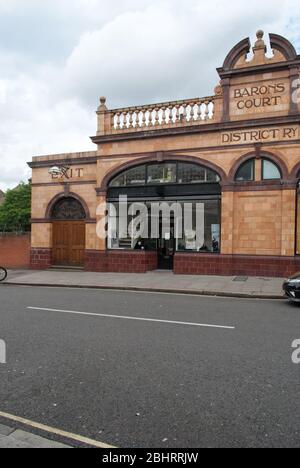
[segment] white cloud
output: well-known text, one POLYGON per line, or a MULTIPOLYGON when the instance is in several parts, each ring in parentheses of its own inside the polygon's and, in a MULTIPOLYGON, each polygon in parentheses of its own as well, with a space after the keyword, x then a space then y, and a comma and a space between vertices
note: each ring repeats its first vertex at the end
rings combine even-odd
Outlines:
POLYGON ((187 95, 191 97, 201 94, 212 94, 218 79, 215 68, 221 65, 227 53, 234 44, 246 35, 255 31, 267 23, 278 23, 278 10, 283 3, 279 0, 266 1, 261 5, 257 0, 251 3, 260 4, 259 15, 256 8, 246 9, 243 2, 231 2, 231 8, 228 8, 228 2, 215 0, 208 2, 189 0, 184 2, 174 0, 154 3, 143 11, 122 14, 101 28, 83 35, 67 61, 65 71, 63 92, 70 92, 79 96, 90 105, 98 94, 106 94, 112 106, 119 106, 151 100, 177 98, 187 95))
POLYGON ((99 95, 107 95, 109 106, 113 107, 212 94, 218 78, 215 68, 221 66, 227 53, 239 41, 250 34, 253 39, 258 28, 285 35, 300 46, 298 2, 294 0, 252 0, 251 5, 235 0, 209 0, 117 0, 113 2, 106 0, 10 0, 0 0, 0 139, 1 171, 0 188, 14 185, 29 173, 25 163, 34 155, 94 149, 88 137, 96 132, 95 111, 99 95))
POLYGON ((2 184, 7 186, 28 178, 29 170, 25 163, 30 160, 33 155, 76 151, 81 148, 94 149, 88 137, 94 133, 95 123, 95 117, 79 104, 75 98, 62 99, 55 102, 50 98, 49 84, 45 81, 41 81, 21 74, 16 80, 0 80, 0 106, 2 115, 0 129, 1 179, 2 184))

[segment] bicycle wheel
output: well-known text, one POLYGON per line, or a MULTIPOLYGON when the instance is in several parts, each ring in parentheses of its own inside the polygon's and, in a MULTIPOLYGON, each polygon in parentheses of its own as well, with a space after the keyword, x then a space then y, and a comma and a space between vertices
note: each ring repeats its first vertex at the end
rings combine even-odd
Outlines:
POLYGON ((1 267, 0 268, 0 282, 1 282, 5 280, 7 276, 7 272, 5 268, 1 267))

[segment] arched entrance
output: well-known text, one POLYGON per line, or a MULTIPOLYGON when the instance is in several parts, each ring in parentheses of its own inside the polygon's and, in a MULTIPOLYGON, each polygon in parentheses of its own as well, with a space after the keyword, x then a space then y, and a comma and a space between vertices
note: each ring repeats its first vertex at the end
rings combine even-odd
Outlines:
POLYGON ((52 254, 52 264, 58 266, 83 266, 84 262, 85 242, 85 226, 86 214, 83 206, 78 200, 70 196, 58 200, 54 205, 51 212, 53 245, 52 254))

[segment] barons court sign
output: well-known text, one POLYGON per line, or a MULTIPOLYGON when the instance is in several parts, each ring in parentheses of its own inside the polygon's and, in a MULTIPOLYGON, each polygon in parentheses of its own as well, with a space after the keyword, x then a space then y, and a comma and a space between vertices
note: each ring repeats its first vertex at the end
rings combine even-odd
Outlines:
POLYGON ((233 97, 237 100, 236 104, 239 111, 248 110, 255 108, 272 107, 280 105, 282 102, 282 96, 286 91, 286 87, 284 83, 276 83, 276 84, 257 86, 247 87, 235 89, 233 92, 233 97))

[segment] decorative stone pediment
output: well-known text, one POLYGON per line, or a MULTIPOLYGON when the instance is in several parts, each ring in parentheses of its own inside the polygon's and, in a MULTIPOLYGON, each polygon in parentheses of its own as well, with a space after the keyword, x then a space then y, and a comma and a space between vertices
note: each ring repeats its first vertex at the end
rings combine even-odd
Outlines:
POLYGON ((223 90, 224 102, 224 120, 250 120, 260 118, 285 116, 299 113, 299 100, 295 98, 299 82, 300 57, 291 43, 280 35, 269 34, 273 56, 268 56, 263 30, 259 30, 256 35, 257 39, 252 49, 254 54, 250 54, 251 50, 250 39, 244 39, 231 50, 224 61, 223 67, 218 69, 223 90))
POLYGON ((270 42, 273 54, 272 58, 267 56, 267 48, 264 39, 264 32, 260 29, 257 33, 257 39, 253 48, 253 57, 249 58, 249 55, 251 51, 251 43, 249 38, 245 39, 239 43, 230 51, 225 60, 221 71, 238 70, 247 67, 252 67, 277 63, 291 61, 297 59, 297 54, 295 49, 289 41, 281 36, 274 34, 270 34, 270 42))

